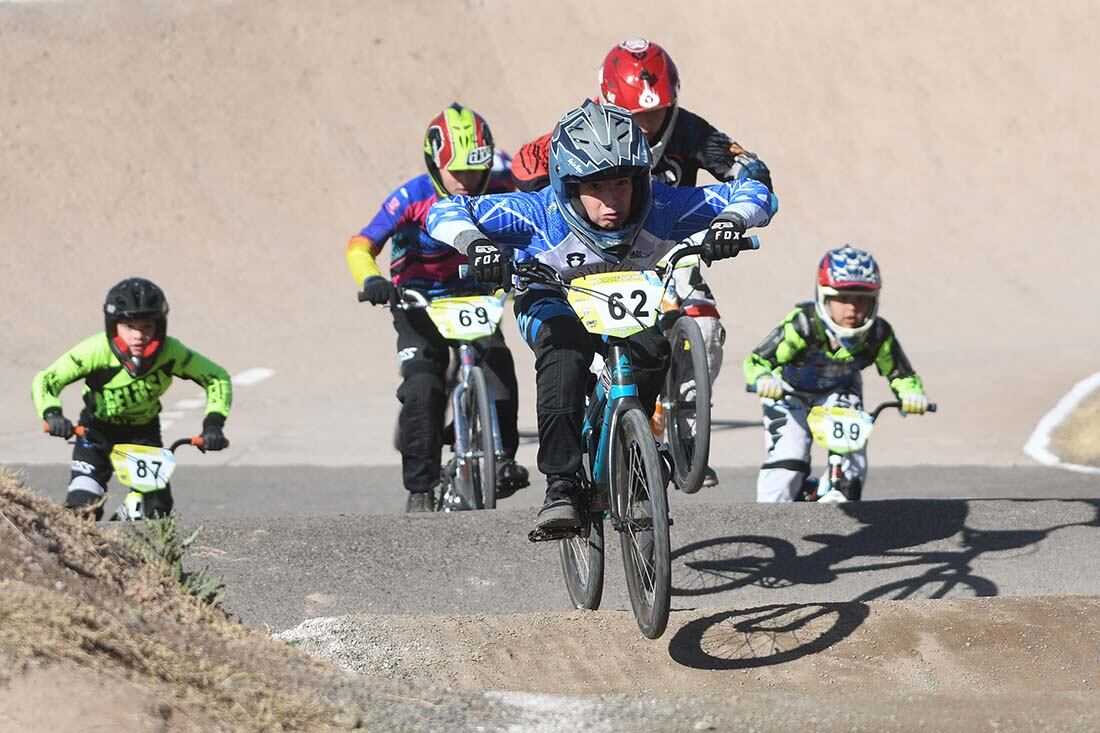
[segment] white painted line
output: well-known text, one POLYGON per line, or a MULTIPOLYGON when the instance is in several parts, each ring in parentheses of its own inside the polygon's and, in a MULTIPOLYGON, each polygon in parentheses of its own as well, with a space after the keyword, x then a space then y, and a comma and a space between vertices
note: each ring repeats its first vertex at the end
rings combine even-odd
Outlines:
POLYGON ((267 379, 274 375, 274 370, 267 368, 250 368, 232 377, 233 384, 243 386, 252 385, 267 379))
POLYGON ((206 399, 185 399, 176 402, 173 407, 177 409, 184 410, 196 409, 201 407, 205 407, 206 403, 206 399))
POLYGON ((184 412, 180 411, 164 411, 160 413, 160 418, 176 419, 184 416, 184 412))
POLYGON ((1052 433, 1072 412, 1080 402, 1100 386, 1100 371, 1077 383, 1058 403, 1055 407, 1042 418, 1024 447, 1024 451, 1038 463, 1081 473, 1100 474, 1100 468, 1064 462, 1049 450, 1052 433))

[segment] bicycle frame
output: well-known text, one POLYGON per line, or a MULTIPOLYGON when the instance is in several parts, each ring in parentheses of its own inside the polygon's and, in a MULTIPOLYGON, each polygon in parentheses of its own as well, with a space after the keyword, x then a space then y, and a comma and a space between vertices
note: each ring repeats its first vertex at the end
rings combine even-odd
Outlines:
POLYGON ((620 413, 633 407, 642 408, 627 348, 621 340, 615 340, 611 344, 602 374, 595 387, 592 402, 586 411, 582 427, 582 443, 587 446, 588 462, 585 467, 588 473, 587 477, 594 495, 606 495, 610 481, 609 475, 610 467, 609 456, 611 438, 620 413), (596 427, 594 419, 600 417, 599 430, 594 452, 591 444, 596 427))

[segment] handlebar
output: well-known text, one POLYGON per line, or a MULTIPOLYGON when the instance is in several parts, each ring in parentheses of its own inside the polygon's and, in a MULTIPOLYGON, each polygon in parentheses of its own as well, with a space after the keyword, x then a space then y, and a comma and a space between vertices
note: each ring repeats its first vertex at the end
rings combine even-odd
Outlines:
MULTIPOLYGON (((396 309, 400 310, 421 309, 429 307, 431 301, 419 291, 400 288, 391 285, 393 290, 388 307, 392 310, 396 309)), ((368 299, 365 290, 360 290, 357 294, 358 302, 364 302, 368 299)))
MULTIPOLYGON (((102 434, 91 428, 79 424, 74 426, 73 435, 89 444, 100 448, 107 449, 110 443, 102 434)), ((188 445, 204 450, 205 442, 202 435, 180 438, 172 443, 168 449, 174 453, 179 446, 188 445)), ((43 423, 44 432, 49 432, 49 423, 43 423)), ((224 447, 229 448, 230 443, 227 439, 224 447)))
MULTIPOLYGON (((876 420, 879 415, 883 410, 891 408, 896 408, 900 411, 903 403, 899 400, 893 400, 881 403, 868 413, 870 415, 872 422, 876 420)), ((937 403, 930 402, 926 411, 934 414, 937 410, 937 403)), ((785 389, 783 395, 785 397, 793 396, 797 397, 800 394, 792 390, 785 389)), ((745 391, 749 393, 756 393, 756 385, 746 385, 745 391)))
MULTIPOLYGON (((536 282, 542 284, 558 286, 567 286, 557 271, 536 259, 530 261, 512 264, 513 273, 522 282, 536 282)), ((693 244, 674 250, 668 260, 667 266, 662 266, 662 271, 666 267, 669 273, 674 270, 678 261, 686 257, 700 255, 705 250, 701 244, 693 244)), ((739 247, 738 252, 758 250, 760 246, 760 241, 757 235, 739 237, 739 241, 743 244, 739 247)), ((469 265, 459 265, 459 276, 465 278, 469 276, 469 265)), ((360 301, 364 300, 364 294, 360 292, 360 301)), ((694 241, 693 237, 683 241, 694 241)))

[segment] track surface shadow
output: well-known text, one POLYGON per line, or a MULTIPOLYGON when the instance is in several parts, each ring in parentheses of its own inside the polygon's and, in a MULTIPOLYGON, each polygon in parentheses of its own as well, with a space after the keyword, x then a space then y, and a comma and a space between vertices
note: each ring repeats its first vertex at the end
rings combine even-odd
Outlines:
POLYGON ((1029 553, 1054 532, 1071 527, 1100 527, 1100 500, 1065 500, 1090 506, 1090 520, 1058 523, 1040 529, 982 530, 967 526, 968 506, 961 501, 902 501, 851 503, 839 506, 843 512, 862 524, 851 534, 808 534, 801 539, 821 547, 801 556, 793 543, 784 539, 761 535, 726 536, 686 544, 673 552, 673 595, 684 597, 712 595, 752 585, 767 589, 779 589, 797 585, 825 585, 845 574, 891 571, 894 578, 859 595, 847 603, 777 604, 724 612, 692 621, 675 634, 668 647, 671 657, 682 664, 698 669, 739 669, 781 664, 821 650, 847 637, 869 614, 863 602, 878 599, 925 599, 998 596, 999 590, 995 582, 972 572, 973 563, 982 554, 1012 550, 1029 553), (920 547, 958 536, 958 549, 924 549, 920 547), (896 579, 897 570, 913 569, 907 577, 896 579))

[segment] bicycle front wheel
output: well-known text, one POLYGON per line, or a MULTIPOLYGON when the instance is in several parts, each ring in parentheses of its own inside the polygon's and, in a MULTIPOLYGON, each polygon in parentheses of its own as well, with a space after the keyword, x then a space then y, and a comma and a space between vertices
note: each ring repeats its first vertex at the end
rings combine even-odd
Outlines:
POLYGON ((476 509, 494 509, 496 504, 496 477, 495 452, 490 395, 484 374, 480 367, 472 367, 469 372, 466 388, 463 394, 460 407, 464 414, 464 451, 459 469, 460 477, 468 491, 467 497, 476 509))
POLYGON ((664 387, 665 413, 667 440, 674 464, 674 482, 683 493, 692 494, 701 488, 709 458, 711 411, 711 394, 705 342, 698 324, 691 317, 680 317, 676 322, 670 335, 671 356, 664 387))
POLYGON ((563 572, 568 592, 574 608, 593 610, 598 609, 602 598, 604 575, 604 526, 602 513, 590 512, 585 524, 578 535, 561 540, 559 545, 563 572))
POLYGON ((647 638, 659 638, 666 628, 669 614, 671 574, 668 506, 661 466, 649 421, 640 409, 632 408, 618 416, 611 460, 611 488, 615 510, 614 522, 619 533, 630 600, 640 630, 647 638))

